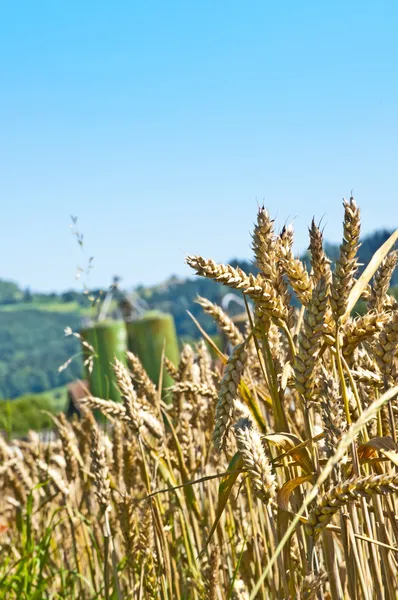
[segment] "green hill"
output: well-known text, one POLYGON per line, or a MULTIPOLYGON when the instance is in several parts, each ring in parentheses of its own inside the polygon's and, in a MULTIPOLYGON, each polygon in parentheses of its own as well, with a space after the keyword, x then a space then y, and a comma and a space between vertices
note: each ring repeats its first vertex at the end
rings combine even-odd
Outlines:
POLYGON ((76 377, 81 376, 81 363, 78 359, 72 362, 66 371, 58 372, 58 368, 71 356, 79 352, 79 341, 71 337, 65 338, 63 331, 68 325, 74 329, 79 329, 81 321, 81 315, 77 312, 63 313, 29 308, 24 310, 6 311, 0 310, 0 398, 13 398, 26 393, 37 393, 64 385, 76 377))

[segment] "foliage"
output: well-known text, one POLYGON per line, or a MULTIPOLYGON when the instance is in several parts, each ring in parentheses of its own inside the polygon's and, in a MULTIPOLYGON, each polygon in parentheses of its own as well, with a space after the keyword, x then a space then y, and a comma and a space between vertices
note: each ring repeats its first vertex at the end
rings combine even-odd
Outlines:
POLYGON ((21 301, 23 298, 23 293, 15 282, 9 281, 0 280, 0 304, 10 304, 21 301))
POLYGON ((72 337, 65 338, 63 331, 68 326, 79 329, 81 320, 79 313, 57 313, 32 309, 19 312, 6 312, 0 311, 0 398, 14 398, 28 392, 36 393, 58 387, 68 382, 74 378, 80 377, 82 373, 81 361, 78 356, 65 371, 59 373, 58 369, 67 359, 80 351, 79 341, 72 337))
POLYGON ((4 401, 0 402, 0 430, 4 430, 10 436, 23 436, 27 434, 29 430, 41 431, 52 427, 52 419, 41 411, 53 412, 54 406, 49 396, 30 395, 26 395, 14 400, 4 401))

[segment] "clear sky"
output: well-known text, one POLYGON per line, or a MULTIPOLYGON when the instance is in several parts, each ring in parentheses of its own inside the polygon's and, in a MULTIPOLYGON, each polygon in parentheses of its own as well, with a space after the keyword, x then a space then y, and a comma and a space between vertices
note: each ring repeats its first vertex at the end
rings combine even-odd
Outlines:
POLYGON ((297 252, 307 246, 307 226, 313 215, 323 219, 329 241, 341 240, 342 197, 353 191, 362 209, 364 232, 398 225, 398 9, 397 1, 216 1, 16 0, 0 2, 0 276, 40 290, 59 290, 77 286, 74 267, 85 262, 69 229, 70 214, 78 216, 79 228, 84 234, 87 257, 94 255, 91 285, 106 286, 114 273, 121 275, 126 286, 159 282, 171 274, 191 274, 184 264, 185 253, 198 253, 222 262, 234 257, 249 257, 250 234, 258 203, 264 203, 280 224, 294 217, 297 252))

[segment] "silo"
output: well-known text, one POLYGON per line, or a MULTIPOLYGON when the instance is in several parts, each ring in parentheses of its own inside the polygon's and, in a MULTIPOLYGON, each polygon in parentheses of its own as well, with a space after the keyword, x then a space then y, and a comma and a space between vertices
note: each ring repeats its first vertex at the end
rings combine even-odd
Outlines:
MULTIPOLYGON (((88 342, 95 350, 95 354, 93 357, 93 369, 91 373, 87 372, 87 377, 89 381, 90 391, 92 395, 100 398, 122 401, 117 387, 115 375, 113 369, 113 365, 115 357, 126 365, 127 335, 124 321, 106 321, 104 320, 82 330, 81 333, 82 339, 88 342)), ((83 346, 84 357, 87 358, 91 353, 88 349, 83 346)))
MULTIPOLYGON (((154 383, 158 385, 163 348, 166 356, 177 366, 179 358, 178 342, 175 327, 174 320, 171 314, 154 311, 148 311, 143 317, 131 321, 126 324, 128 337, 128 349, 138 356, 148 374, 154 383)), ((163 368, 162 389, 173 385, 173 380, 163 368)))

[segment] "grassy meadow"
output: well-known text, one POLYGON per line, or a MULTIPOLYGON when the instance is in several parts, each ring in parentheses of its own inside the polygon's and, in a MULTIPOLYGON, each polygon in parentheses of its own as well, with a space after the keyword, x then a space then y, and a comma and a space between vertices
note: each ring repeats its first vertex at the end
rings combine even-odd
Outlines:
POLYGON ((88 396, 79 403, 80 416, 69 421, 62 412, 50 417, 55 435, 44 439, 32 430, 25 438, 0 437, 0 599, 150 599, 179 600, 398 599, 398 508, 397 395, 398 303, 388 292, 398 256, 393 247, 398 235, 394 233, 380 248, 363 272, 357 272, 361 214, 353 198, 344 202, 343 239, 334 264, 325 253, 321 230, 312 222, 309 231, 310 263, 308 267, 292 253, 293 230, 290 226, 277 233, 266 209, 259 209, 252 237, 257 272, 249 275, 238 266, 222 265, 194 254, 186 258, 196 275, 241 292, 247 302, 247 322, 239 329, 217 304, 199 296, 199 309, 213 319, 230 343, 229 353, 223 353, 203 330, 203 340, 183 346, 179 364, 163 363, 175 383, 164 391, 152 383, 135 354, 128 353, 128 369, 116 360, 114 366, 123 403, 88 396), (352 311, 360 299, 363 307, 360 316, 352 311))

